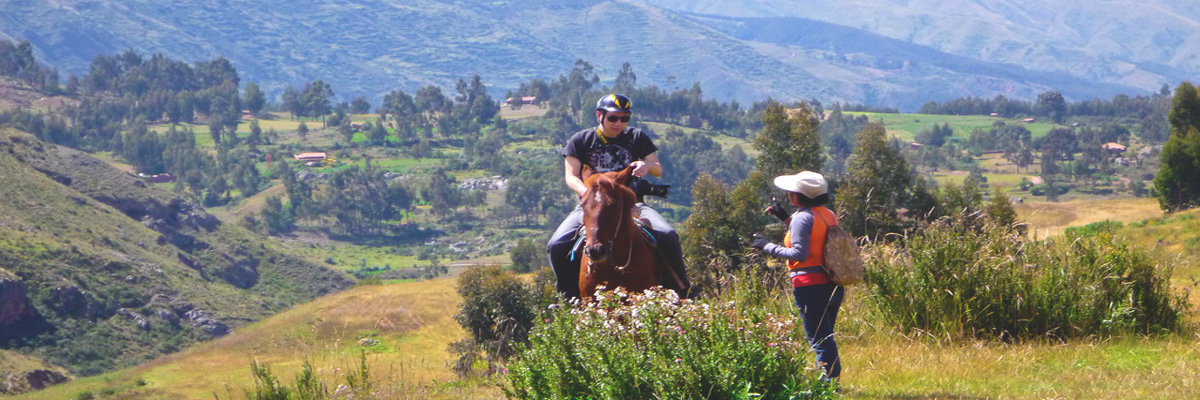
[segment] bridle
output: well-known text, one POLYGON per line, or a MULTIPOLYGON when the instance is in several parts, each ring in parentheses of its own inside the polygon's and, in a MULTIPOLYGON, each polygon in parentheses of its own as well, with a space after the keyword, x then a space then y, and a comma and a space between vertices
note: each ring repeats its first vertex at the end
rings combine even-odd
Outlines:
MULTIPOLYGON (((632 215, 626 215, 628 209, 628 205, 622 204, 623 209, 617 224, 613 231, 614 233, 613 237, 604 243, 610 251, 615 250, 614 242, 616 238, 622 231, 624 224, 628 223, 628 220, 632 220, 632 215)), ((635 251, 631 242, 627 249, 627 258, 624 264, 614 265, 614 269, 618 271, 622 271, 632 263, 632 256, 635 251)), ((589 256, 588 261, 588 275, 592 275, 592 268, 595 263, 589 256)))

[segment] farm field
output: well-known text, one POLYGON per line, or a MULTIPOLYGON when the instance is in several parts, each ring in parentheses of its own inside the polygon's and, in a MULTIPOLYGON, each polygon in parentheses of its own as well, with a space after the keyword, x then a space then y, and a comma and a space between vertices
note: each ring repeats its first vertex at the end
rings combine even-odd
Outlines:
POLYGON ((995 122, 1003 122, 1007 124, 1017 124, 1025 126, 1031 133, 1033 138, 1038 138, 1044 136, 1055 126, 1060 126, 1048 121, 1038 120, 1030 123, 1022 122, 1022 118, 1007 118, 984 116, 961 116, 930 114, 900 114, 853 112, 843 112, 847 115, 865 115, 872 121, 882 122, 889 135, 893 136, 906 141, 913 141, 918 132, 930 129, 935 125, 949 124, 955 131, 953 139, 966 140, 971 132, 976 128, 986 130, 990 129, 995 122))
POLYGON ((1163 213, 1156 199, 1149 198, 1133 199, 1135 198, 1123 199, 1091 200, 1074 200, 1058 202, 1050 202, 1038 201, 1014 204, 1014 209, 1018 215, 1018 219, 1026 222, 1029 226, 1029 233, 1037 237, 1045 237, 1060 234, 1068 227, 1085 225, 1102 221, 1118 221, 1126 224, 1161 217, 1163 213))

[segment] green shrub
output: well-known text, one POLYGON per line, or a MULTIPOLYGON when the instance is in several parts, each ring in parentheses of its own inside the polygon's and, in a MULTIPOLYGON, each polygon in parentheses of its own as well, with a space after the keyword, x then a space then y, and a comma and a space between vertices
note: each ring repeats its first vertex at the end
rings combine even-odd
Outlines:
POLYGON ((1157 265, 1147 252, 1103 229, 1093 229, 1091 237, 1072 232, 1044 241, 1030 241, 1020 234, 991 226, 976 229, 957 221, 943 220, 929 226, 922 234, 909 237, 903 247, 873 247, 865 280, 873 293, 869 301, 882 319, 910 332, 925 332, 940 337, 1019 338, 1047 337, 1062 338, 1110 334, 1120 332, 1153 333, 1177 329, 1185 305, 1184 298, 1170 293, 1169 284, 1170 268, 1157 265))
POLYGON ((546 255, 544 249, 536 244, 531 240, 527 238, 522 238, 517 243, 509 252, 510 258, 512 262, 513 270, 516 272, 523 273, 533 271, 540 266, 547 262, 545 259, 546 255))
POLYGON ((1070 227, 1065 229, 1065 232, 1081 236, 1094 236, 1102 232, 1106 232, 1111 233, 1120 228, 1123 227, 1123 222, 1106 220, 1104 221, 1094 222, 1081 227, 1070 227))
POLYGON ((462 309, 453 317, 471 336, 451 345, 451 351, 461 356, 453 369, 464 375, 474 370, 476 361, 488 361, 487 373, 493 372, 496 363, 507 359, 517 351, 514 345, 526 342, 528 333, 533 324, 535 316, 533 308, 537 299, 532 289, 513 273, 496 266, 473 267, 462 273, 458 279, 457 291, 463 298, 462 309))
MULTIPOLYGON (((1037 185, 1030 188, 1031 194, 1038 196, 1046 195, 1048 191, 1047 189, 1047 185, 1043 184, 1041 185, 1037 185)), ((1071 189, 1070 185, 1064 183, 1056 182, 1053 184, 1057 194, 1063 194, 1067 193, 1071 189)))
POLYGON ((547 312, 544 321, 531 332, 529 346, 508 367, 508 386, 504 390, 510 399, 634 399, 663 398, 686 399, 749 399, 832 398, 832 386, 819 380, 819 372, 806 361, 809 347, 799 323, 789 314, 758 313, 735 302, 711 303, 678 300, 673 291, 660 290, 630 295, 619 289, 576 308, 559 308, 547 312))

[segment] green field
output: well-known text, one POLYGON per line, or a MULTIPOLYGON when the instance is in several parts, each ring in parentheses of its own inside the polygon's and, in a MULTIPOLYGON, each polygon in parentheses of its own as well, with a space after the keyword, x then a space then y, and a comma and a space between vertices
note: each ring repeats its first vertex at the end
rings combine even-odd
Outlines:
POLYGON ((965 141, 974 129, 980 129, 987 130, 992 128, 995 122, 1000 121, 1010 125, 1024 125, 1031 133, 1033 138, 1045 136, 1053 127, 1060 126, 1040 119, 1031 123, 1025 123, 1019 118, 1004 118, 985 116, 960 116, 925 114, 899 114, 852 112, 845 112, 846 115, 865 115, 872 121, 882 122, 890 135, 905 141, 913 141, 917 133, 923 130, 929 130, 935 125, 948 124, 955 130, 951 140, 965 141))

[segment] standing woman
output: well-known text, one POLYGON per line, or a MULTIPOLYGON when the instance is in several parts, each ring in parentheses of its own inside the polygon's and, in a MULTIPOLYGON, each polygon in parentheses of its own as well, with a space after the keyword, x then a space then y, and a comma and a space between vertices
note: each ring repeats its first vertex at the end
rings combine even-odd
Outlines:
POLYGON ((790 225, 783 241, 784 245, 778 245, 761 238, 756 239, 752 246, 773 256, 786 259, 796 305, 800 311, 808 339, 824 372, 824 378, 834 380, 840 376, 841 368, 837 345, 833 337, 836 318, 844 297, 844 288, 832 282, 822 267, 824 263, 824 247, 827 227, 837 225, 837 218, 832 211, 823 206, 829 199, 827 181, 820 173, 804 171, 797 174, 780 176, 774 179, 774 185, 786 191, 791 203, 800 209, 788 217, 784 211, 772 206, 766 211, 790 225))

